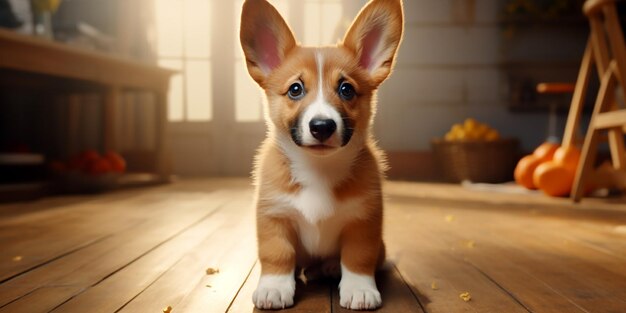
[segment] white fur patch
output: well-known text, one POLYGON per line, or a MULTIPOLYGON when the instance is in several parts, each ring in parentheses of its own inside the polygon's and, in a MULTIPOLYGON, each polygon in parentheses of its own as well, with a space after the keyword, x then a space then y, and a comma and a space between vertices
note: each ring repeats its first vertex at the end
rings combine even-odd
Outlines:
POLYGON ((318 90, 317 97, 314 102, 305 109, 300 119, 302 134, 302 145, 315 145, 320 143, 317 139, 312 136, 309 126, 310 121, 314 118, 320 118, 333 119, 337 126, 335 133, 323 143, 330 146, 338 147, 342 145, 342 140, 341 135, 343 132, 343 121, 341 115, 333 106, 328 103, 324 97, 323 86, 323 57, 320 52, 316 52, 316 61, 318 76, 318 90))
POLYGON ((260 309, 283 309, 291 306, 294 304, 295 284, 294 272, 293 271, 289 274, 279 275, 261 275, 257 288, 253 294, 253 302, 256 307, 260 309))
POLYGON ((313 223, 306 219, 301 217, 296 217, 295 220, 300 240, 304 248, 310 255, 315 256, 324 257, 335 256, 339 254, 339 238, 344 227, 350 221, 361 217, 360 215, 363 210, 364 201, 360 197, 348 200, 334 203, 334 212, 330 217, 313 223))
POLYGON ((266 196, 272 199, 274 205, 266 211, 266 214, 290 217, 293 221, 303 246, 309 254, 323 257, 337 254, 340 231, 346 223, 359 218, 365 218, 362 213, 368 211, 363 208, 367 204, 364 198, 357 197, 339 201, 334 196, 333 187, 348 175, 353 161, 358 151, 359 142, 358 138, 339 150, 331 157, 318 158, 311 155, 298 146, 286 135, 277 134, 277 142, 290 161, 290 169, 294 183, 300 184, 301 188, 298 193, 277 193, 266 196))
POLYGON ((298 194, 281 194, 274 197, 276 205, 267 211, 268 214, 289 216, 293 223, 303 247, 312 256, 325 257, 339 254, 339 237, 341 231, 347 223, 355 219, 364 218, 363 214, 366 203, 364 198, 353 198, 342 201, 335 200, 330 190, 321 190, 304 187, 298 194))
POLYGON ((376 286, 375 280, 373 276, 354 273, 341 264, 342 277, 339 284, 340 294, 340 305, 345 308, 355 310, 370 310, 375 309, 381 306, 382 302, 380 294, 376 286))

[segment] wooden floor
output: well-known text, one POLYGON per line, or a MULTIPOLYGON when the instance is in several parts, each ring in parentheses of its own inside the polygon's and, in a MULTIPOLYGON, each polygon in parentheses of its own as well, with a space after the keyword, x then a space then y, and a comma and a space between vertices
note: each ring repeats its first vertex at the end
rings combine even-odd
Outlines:
MULTIPOLYGON (((173 312, 253 312, 251 296, 260 273, 256 258, 252 190, 247 179, 215 179, 186 181, 158 187, 121 191, 100 196, 58 197, 30 203, 0 205, 0 312, 161 312, 170 305, 173 312), (211 275, 205 273, 210 268, 220 271, 211 275)), ((517 195, 471 191, 457 186, 409 183, 387 183, 385 236, 390 260, 378 279, 383 299, 383 312, 626 312, 626 210, 622 201, 587 201, 575 207, 566 200, 548 200, 538 195, 517 195), (465 302, 459 295, 466 292, 472 297, 465 302)), ((338 303, 337 282, 298 284, 295 305, 287 312, 343 312, 338 303)))

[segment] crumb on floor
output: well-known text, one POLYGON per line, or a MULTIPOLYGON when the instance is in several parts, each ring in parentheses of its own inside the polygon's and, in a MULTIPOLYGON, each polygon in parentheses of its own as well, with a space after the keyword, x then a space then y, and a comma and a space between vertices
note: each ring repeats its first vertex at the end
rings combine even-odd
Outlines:
POLYGON ((471 296, 469 292, 464 292, 459 295, 459 296, 463 301, 467 302, 471 300, 471 296))

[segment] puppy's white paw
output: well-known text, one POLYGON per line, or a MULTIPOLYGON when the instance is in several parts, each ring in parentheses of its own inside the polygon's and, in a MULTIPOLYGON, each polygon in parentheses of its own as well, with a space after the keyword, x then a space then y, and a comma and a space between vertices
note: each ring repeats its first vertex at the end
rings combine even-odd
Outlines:
POLYGON ((259 281, 257 288, 253 294, 253 302, 256 307, 260 309, 282 309, 288 307, 293 306, 294 302, 293 300, 295 291, 295 281, 293 273, 289 274, 281 275, 262 275, 259 281))
POLYGON ((372 276, 359 274, 351 272, 342 264, 342 278, 339 285, 340 293, 340 305, 345 308, 355 310, 372 310, 380 307, 382 303, 381 296, 376 286, 374 277, 372 276))

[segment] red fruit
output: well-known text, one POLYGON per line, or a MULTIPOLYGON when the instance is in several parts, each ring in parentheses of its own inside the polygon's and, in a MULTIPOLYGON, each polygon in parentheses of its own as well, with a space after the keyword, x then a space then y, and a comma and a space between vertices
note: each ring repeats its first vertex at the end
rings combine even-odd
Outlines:
POLYGON ((119 172, 122 173, 126 170, 126 163, 123 157, 117 153, 112 151, 108 151, 104 156, 104 158, 108 160, 111 166, 113 171, 119 172))
POLYGON ((80 171, 87 172, 91 163, 101 158, 96 150, 89 149, 71 157, 68 163, 68 169, 72 170, 76 170, 80 171))
POLYGON ((88 161, 95 160, 99 159, 100 157, 99 153, 96 151, 92 149, 89 149, 84 151, 78 156, 81 158, 88 161))
POLYGON ((70 170, 84 171, 89 163, 84 159, 79 156, 80 155, 76 155, 72 157, 68 160, 67 167, 70 170))
POLYGON ((100 158, 95 160, 91 160, 88 164, 86 168, 86 172, 91 175, 98 176, 112 171, 112 167, 110 163, 107 159, 103 158, 100 158))

